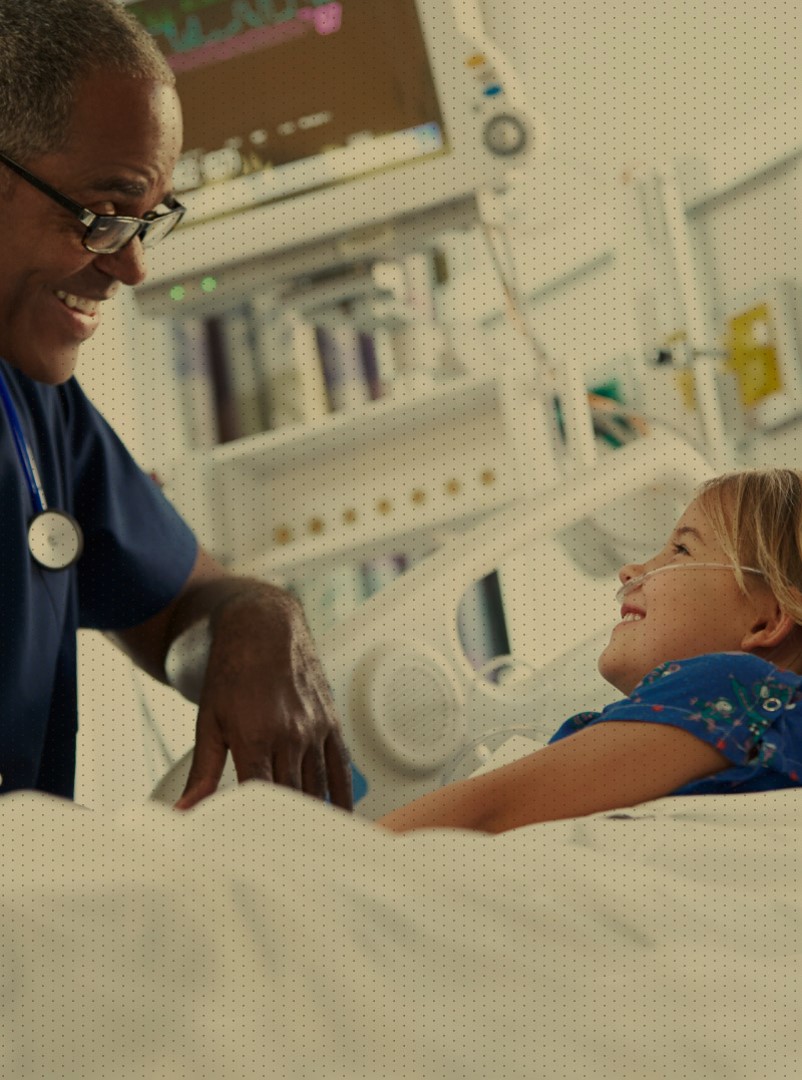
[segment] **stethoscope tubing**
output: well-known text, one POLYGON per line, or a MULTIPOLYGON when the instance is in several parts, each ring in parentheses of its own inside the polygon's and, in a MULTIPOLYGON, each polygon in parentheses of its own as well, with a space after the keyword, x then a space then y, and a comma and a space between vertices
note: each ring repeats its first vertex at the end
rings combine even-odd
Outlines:
POLYGON ((0 370, 0 396, 10 427, 16 450, 36 512, 41 513, 48 509, 46 500, 28 445, 17 411, 10 393, 2 370, 0 370))

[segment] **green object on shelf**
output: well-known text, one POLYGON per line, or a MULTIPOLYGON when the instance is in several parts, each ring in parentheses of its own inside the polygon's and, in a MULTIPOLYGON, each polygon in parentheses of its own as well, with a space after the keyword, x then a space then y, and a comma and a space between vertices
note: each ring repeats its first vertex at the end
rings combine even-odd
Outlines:
MULTIPOLYGON (((636 433, 625 415, 612 412, 609 416, 601 415, 594 416, 594 433, 615 448, 619 448, 635 437, 636 433)), ((590 393, 609 399, 623 405, 624 399, 619 379, 613 378, 598 386, 590 388, 590 393)))
MULTIPOLYGON (((607 427, 594 419, 594 433, 616 448, 621 447, 628 439, 623 436, 631 431, 631 427, 625 417, 615 417, 611 416, 610 427, 623 426, 624 430, 620 437, 607 427)), ((615 401, 620 404, 624 405, 624 399, 619 380, 614 378, 600 385, 589 388, 587 392, 615 401)), ((555 397, 554 402, 555 415, 560 436, 564 443, 566 439, 564 418, 559 399, 555 397)))
POLYGON ((608 398, 624 405, 624 399, 619 380, 614 378, 598 386, 590 388, 589 392, 601 396, 608 398))

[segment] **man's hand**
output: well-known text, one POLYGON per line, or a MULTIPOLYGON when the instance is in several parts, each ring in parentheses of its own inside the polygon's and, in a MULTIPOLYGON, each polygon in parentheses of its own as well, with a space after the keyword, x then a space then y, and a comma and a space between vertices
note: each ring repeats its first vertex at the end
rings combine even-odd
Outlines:
POLYGON ((148 621, 113 635, 113 639, 144 670, 161 681, 167 681, 164 664, 168 649, 182 632, 208 616, 213 637, 199 704, 195 751, 187 785, 176 807, 186 810, 216 790, 223 771, 227 752, 231 751, 239 780, 258 778, 284 784, 323 799, 328 793, 334 805, 351 810, 353 804, 349 758, 334 710, 332 699, 299 602, 284 590, 267 583, 230 574, 201 548, 188 580, 173 601, 148 621))
POLYGON ((223 602, 212 616, 212 641, 199 708, 194 756, 185 790, 176 808, 188 809, 216 790, 230 749, 240 782, 250 779, 273 781, 323 799, 328 793, 333 804, 351 810, 352 798, 349 759, 336 718, 332 698, 299 604, 291 596, 271 586, 255 586, 223 602))

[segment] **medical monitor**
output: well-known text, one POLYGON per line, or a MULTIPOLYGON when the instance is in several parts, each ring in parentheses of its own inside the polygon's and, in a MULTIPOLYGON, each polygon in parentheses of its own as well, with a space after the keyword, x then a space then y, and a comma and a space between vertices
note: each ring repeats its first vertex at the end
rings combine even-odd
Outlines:
POLYGON ((128 8, 151 32, 175 72, 185 120, 184 150, 175 176, 175 191, 189 210, 180 231, 151 260, 151 279, 144 292, 182 284, 185 291, 225 267, 257 259, 263 279, 287 277, 306 265, 329 265, 355 257, 392 255, 392 234, 380 226, 406 221, 432 209, 456 206, 481 188, 499 184, 507 168, 538 149, 542 136, 525 112, 512 73, 483 33, 470 4, 445 0, 133 0, 128 8))

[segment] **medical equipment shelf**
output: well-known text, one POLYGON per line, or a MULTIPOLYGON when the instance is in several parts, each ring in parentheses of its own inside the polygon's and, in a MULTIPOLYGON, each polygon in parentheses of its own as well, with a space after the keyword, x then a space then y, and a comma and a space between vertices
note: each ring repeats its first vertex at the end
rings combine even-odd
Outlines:
POLYGON ((335 451, 344 441, 385 440, 406 436, 412 429, 453 422, 457 413, 462 412, 465 417, 477 417, 489 408, 489 399, 497 380, 493 378, 457 378, 431 382, 431 388, 410 398, 386 398, 366 403, 357 410, 332 412, 311 423, 298 424, 222 444, 209 451, 210 458, 219 465, 242 464, 252 467, 262 464, 268 474, 274 470, 272 455, 279 452, 283 464, 303 465, 312 462, 319 463, 320 452, 335 451))
POLYGON ((354 411, 330 415, 311 425, 298 425, 225 444, 203 454, 193 454, 176 462, 168 477, 167 492, 217 556, 238 570, 271 577, 289 569, 417 547, 424 552, 435 545, 438 532, 476 519, 554 481, 553 436, 534 375, 456 378, 435 383, 413 396, 376 402, 354 411))

